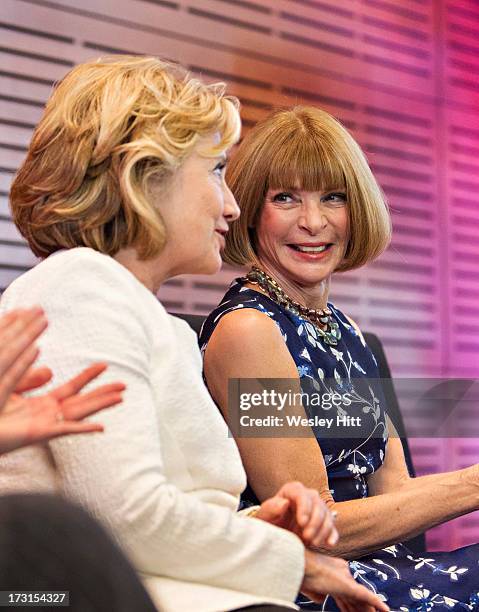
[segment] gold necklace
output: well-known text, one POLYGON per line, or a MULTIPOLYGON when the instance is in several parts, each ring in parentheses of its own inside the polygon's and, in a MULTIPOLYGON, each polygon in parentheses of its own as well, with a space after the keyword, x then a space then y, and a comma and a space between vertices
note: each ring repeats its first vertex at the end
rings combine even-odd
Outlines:
POLYGON ((297 302, 287 295, 281 287, 269 274, 254 265, 251 270, 243 280, 258 286, 275 302, 290 312, 305 318, 312 323, 326 343, 333 346, 337 345, 341 337, 341 332, 338 324, 332 316, 332 312, 329 308, 319 309, 310 309, 297 302))

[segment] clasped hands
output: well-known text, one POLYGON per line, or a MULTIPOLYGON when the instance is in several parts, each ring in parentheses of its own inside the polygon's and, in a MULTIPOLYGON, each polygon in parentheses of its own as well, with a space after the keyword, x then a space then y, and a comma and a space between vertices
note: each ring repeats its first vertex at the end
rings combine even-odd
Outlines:
POLYGON ((322 554, 314 550, 312 547, 333 549, 340 537, 334 523, 335 516, 321 499, 317 490, 307 488, 301 482, 289 482, 281 487, 275 496, 263 502, 254 517, 295 533, 305 545, 305 571, 301 592, 316 602, 323 602, 325 594, 330 594, 335 600, 341 612, 373 612, 377 610, 384 612, 389 610, 387 605, 368 589, 354 581, 345 560, 322 554))

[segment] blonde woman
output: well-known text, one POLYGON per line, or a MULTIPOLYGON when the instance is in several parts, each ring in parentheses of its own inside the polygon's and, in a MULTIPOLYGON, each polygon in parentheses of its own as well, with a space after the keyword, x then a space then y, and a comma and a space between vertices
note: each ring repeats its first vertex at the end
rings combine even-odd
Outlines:
MULTIPOLYGON (((237 440, 250 485, 249 503, 258 503, 285 482, 296 479, 317 490, 330 509, 336 511, 340 541, 334 552, 351 561, 350 567, 355 579, 377 593, 395 610, 479 610, 478 568, 479 550, 477 544, 449 553, 433 553, 417 557, 401 543, 426 529, 479 508, 478 465, 452 473, 410 478, 401 443, 388 419, 376 362, 355 323, 328 300, 336 272, 356 269, 379 256, 390 240, 390 220, 384 197, 357 143, 340 123, 324 111, 311 107, 297 107, 276 112, 249 131, 229 164, 227 180, 241 208, 241 217, 232 224, 224 255, 229 263, 249 266, 247 276, 236 281, 207 320, 200 339, 204 353, 204 368, 208 387, 224 414, 228 416, 228 379, 241 378, 287 379, 306 394, 302 405, 293 407, 312 420, 313 427, 305 426, 302 438, 249 438, 244 428, 237 440)), ((305 603, 306 609, 324 609, 313 605, 305 603)), ((328 609, 337 609, 328 601, 328 609)))
POLYGON ((235 513, 246 480, 237 448, 203 384, 200 356, 193 331, 184 322, 167 314, 155 295, 164 280, 182 273, 215 273, 219 268, 228 224, 238 216, 238 207, 224 180, 225 154, 239 136, 240 124, 236 100, 225 96, 221 86, 205 86, 174 66, 154 58, 125 56, 88 63, 73 69, 56 88, 33 137, 28 155, 11 188, 11 207, 16 224, 42 262, 13 283, 3 295, 2 309, 39 302, 49 318, 50 326, 39 342, 42 356, 60 382, 92 359, 109 363, 108 375, 127 384, 122 407, 103 414, 104 435, 55 441, 29 455, 18 454, 10 466, 0 466, 0 481, 5 489, 19 482, 58 488, 86 506, 109 527, 133 559, 160 610, 222 611, 266 603, 289 607, 300 587, 319 602, 327 591, 337 595, 343 610, 388 609, 374 596, 354 583, 344 563, 306 550, 303 543, 333 547, 337 532, 317 493, 297 483, 287 483, 258 508, 254 519, 235 513), (289 526, 299 536, 266 522, 289 526))

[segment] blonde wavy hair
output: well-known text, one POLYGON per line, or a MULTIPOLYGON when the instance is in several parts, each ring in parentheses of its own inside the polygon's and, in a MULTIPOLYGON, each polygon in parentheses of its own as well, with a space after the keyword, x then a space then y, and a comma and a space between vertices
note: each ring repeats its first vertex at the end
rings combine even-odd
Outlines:
POLYGON ((291 108, 278 110, 250 130, 230 160, 226 172, 226 180, 241 209, 241 217, 232 224, 226 238, 226 247, 222 257, 226 262, 235 265, 259 264, 256 251, 256 226, 268 189, 293 189, 299 187, 308 191, 327 191, 333 189, 345 189, 347 196, 349 215, 350 237, 345 256, 336 271, 345 271, 360 267, 378 256, 389 244, 391 236, 391 222, 388 207, 383 193, 372 173, 362 150, 346 129, 331 114, 314 107, 299 106, 291 108))
POLYGON ((11 189, 10 202, 14 221, 36 256, 45 257, 58 249, 86 246, 112 256, 122 248, 135 247, 140 259, 149 259, 160 252, 166 240, 164 224, 148 195, 152 179, 164 181, 167 189, 168 179, 192 151, 200 137, 214 133, 221 135, 215 148, 200 154, 213 157, 236 142, 241 131, 237 99, 224 94, 225 84, 205 85, 177 65, 153 57, 116 56, 86 63, 73 68, 55 88, 46 106, 43 116, 35 130, 26 158, 16 176, 11 189))

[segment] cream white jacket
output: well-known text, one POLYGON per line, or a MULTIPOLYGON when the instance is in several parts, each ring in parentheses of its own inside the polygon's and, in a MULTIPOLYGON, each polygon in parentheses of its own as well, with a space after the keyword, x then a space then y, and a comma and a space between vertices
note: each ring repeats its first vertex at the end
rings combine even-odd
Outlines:
POLYGON ((246 480, 237 447, 202 381, 202 365, 195 334, 185 322, 168 314, 156 298, 124 267, 111 258, 86 247, 57 252, 13 282, 1 298, 0 311, 37 304, 45 309, 50 325, 39 341, 41 352, 38 364, 48 365, 54 372, 53 386, 62 383, 93 362, 106 361, 110 367, 93 386, 112 381, 124 381, 127 385, 123 403, 93 417, 105 425, 104 433, 70 436, 0 457, 0 492, 27 490, 48 490, 61 492, 87 506, 114 535, 135 564, 160 610, 208 612, 230 609, 263 601, 286 605, 295 598, 303 575, 304 549, 298 537, 263 522, 235 514, 246 480))

